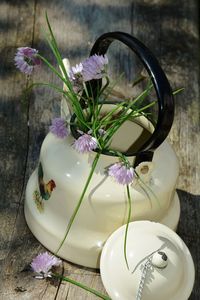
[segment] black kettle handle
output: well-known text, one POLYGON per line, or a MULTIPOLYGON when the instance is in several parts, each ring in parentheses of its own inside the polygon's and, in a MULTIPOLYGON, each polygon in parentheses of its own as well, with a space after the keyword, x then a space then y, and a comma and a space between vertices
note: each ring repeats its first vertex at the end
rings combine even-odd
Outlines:
MULTIPOLYGON (((153 152, 167 137, 172 125, 174 117, 174 101, 172 91, 170 85, 166 76, 159 64, 158 61, 148 48, 141 42, 137 39, 131 35, 123 32, 110 32, 102 35, 97 39, 92 48, 90 55, 98 54, 103 56, 107 51, 110 45, 114 40, 118 40, 126 45, 139 57, 150 76, 151 76, 154 87, 155 88, 158 100, 158 116, 157 123, 155 129, 153 133, 150 137, 144 144, 137 153, 133 153, 128 151, 124 154, 128 156, 136 156, 135 166, 144 161, 151 161, 153 157, 153 152)), ((93 86, 99 84, 97 83, 102 81, 100 80, 93 82, 93 86)))

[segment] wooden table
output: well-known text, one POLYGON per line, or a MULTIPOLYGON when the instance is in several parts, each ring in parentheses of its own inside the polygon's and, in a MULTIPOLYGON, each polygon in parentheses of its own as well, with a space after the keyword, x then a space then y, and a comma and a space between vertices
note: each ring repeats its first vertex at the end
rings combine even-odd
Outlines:
MULTIPOLYGON (((196 283, 190 299, 200 300, 200 186, 200 134, 199 67, 198 1, 146 0, 135 1, 123 0, 40 0, 8 1, 0 0, 0 49, 1 53, 0 68, 0 86, 1 90, 0 115, 0 138, 1 142, 0 155, 0 181, 1 185, 0 210, 0 300, 49 299, 97 299, 88 293, 67 283, 61 283, 56 287, 45 281, 33 279, 33 274, 26 269, 32 258, 44 249, 30 232, 25 223, 23 209, 24 193, 27 181, 38 161, 40 147, 52 118, 59 115, 60 96, 48 89, 35 89, 25 100, 22 96, 22 91, 32 79, 26 80, 25 76, 16 71, 13 62, 13 58, 17 47, 24 46, 34 46, 51 59, 53 58, 44 41, 41 29, 45 23, 45 9, 47 11, 61 50, 63 57, 69 57, 72 63, 78 62, 87 56, 92 45, 97 37, 104 32, 118 30, 131 33, 143 41, 154 53, 158 58, 167 74, 173 88, 185 87, 185 91, 176 98, 176 113, 173 127, 170 134, 170 139, 177 153, 180 163, 180 175, 178 183, 178 193, 180 197, 182 210, 178 233, 187 244, 193 256, 196 268, 196 283)), ((99 273, 90 269, 84 268, 68 263, 64 263, 63 272, 71 277, 99 290, 104 292, 99 273)), ((116 43, 113 59, 115 67, 125 71, 126 77, 130 77, 137 68, 137 63, 125 52, 121 51, 116 43)), ((32 77, 34 81, 57 82, 56 78, 46 68, 42 68, 40 72, 32 77)))

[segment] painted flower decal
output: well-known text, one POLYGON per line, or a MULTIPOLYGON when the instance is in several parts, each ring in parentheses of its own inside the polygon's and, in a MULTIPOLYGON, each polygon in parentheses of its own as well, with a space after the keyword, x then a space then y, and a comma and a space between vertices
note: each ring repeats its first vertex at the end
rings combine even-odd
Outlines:
POLYGON ((16 67, 23 73, 30 75, 33 71, 35 67, 40 65, 41 64, 41 60, 37 57, 38 50, 28 47, 21 47, 17 49, 17 52, 14 59, 16 67))

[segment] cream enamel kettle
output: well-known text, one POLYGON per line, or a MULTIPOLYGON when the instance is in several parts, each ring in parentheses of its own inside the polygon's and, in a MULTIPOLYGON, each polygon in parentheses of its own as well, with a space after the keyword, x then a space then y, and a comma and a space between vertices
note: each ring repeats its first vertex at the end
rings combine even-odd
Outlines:
MULTIPOLYGON (((136 170, 151 193, 151 201, 142 187, 136 183, 131 187, 132 209, 131 221, 140 220, 149 220, 162 223, 175 230, 177 226, 180 214, 180 206, 178 197, 175 189, 179 171, 178 161, 173 149, 166 139, 172 125, 174 113, 174 103, 170 86, 164 73, 152 53, 139 41, 131 35, 120 32, 111 32, 103 35, 96 41, 90 54, 105 54, 112 41, 117 40, 131 48, 141 60, 152 79, 157 94, 159 110, 157 124, 155 129, 148 119, 141 117, 132 121, 127 121, 114 136, 111 147, 123 151, 134 164, 136 170), (153 195, 156 195, 157 201, 153 195)), ((85 154, 78 154, 71 146, 78 133, 72 125, 71 135, 64 139, 60 139, 49 133, 42 144, 39 162, 38 166, 31 176, 27 184, 25 206, 25 215, 28 226, 35 236, 46 248, 55 253, 65 234, 66 228, 87 179, 95 153, 85 154), (45 189, 40 187, 45 184, 45 189)), ((116 162, 116 157, 103 153, 100 158, 88 190, 67 238, 59 251, 58 256, 74 263, 93 268, 98 268, 101 251, 105 242, 112 233, 126 222, 127 208, 127 201, 123 186, 117 184, 109 177, 105 175, 105 167, 116 162)), ((101 80, 97 80, 92 83, 94 94, 97 84, 101 84, 101 80)), ((109 111, 111 104, 106 104, 104 109, 109 111)))

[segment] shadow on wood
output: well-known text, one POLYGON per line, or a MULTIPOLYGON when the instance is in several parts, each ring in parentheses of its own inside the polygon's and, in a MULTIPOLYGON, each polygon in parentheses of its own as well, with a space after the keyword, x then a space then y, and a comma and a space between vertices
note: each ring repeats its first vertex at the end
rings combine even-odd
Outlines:
POLYGON ((200 299, 200 272, 199 268, 200 262, 200 209, 200 195, 194 195, 182 190, 177 190, 178 194, 181 204, 181 216, 177 232, 180 236, 185 242, 190 250, 194 261, 195 267, 195 283, 192 295, 191 294, 190 300, 196 300, 200 299))

